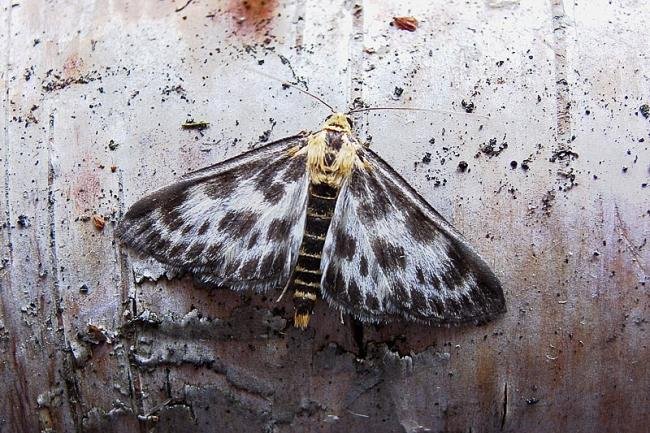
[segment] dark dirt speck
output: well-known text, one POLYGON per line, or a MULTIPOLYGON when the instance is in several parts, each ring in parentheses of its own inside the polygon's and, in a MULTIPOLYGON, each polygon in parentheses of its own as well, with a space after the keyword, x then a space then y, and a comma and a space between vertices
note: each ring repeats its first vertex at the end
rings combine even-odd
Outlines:
POLYGON ((31 226, 31 223, 28 216, 22 214, 18 216, 17 221, 19 227, 23 228, 27 228, 31 226))
POLYGON ((646 104, 644 104, 640 106, 639 110, 643 117, 647 119, 650 118, 650 105, 646 104))
POLYGON ((468 102, 464 100, 462 100, 461 105, 465 111, 465 112, 470 113, 474 112, 475 108, 475 104, 471 101, 468 102))

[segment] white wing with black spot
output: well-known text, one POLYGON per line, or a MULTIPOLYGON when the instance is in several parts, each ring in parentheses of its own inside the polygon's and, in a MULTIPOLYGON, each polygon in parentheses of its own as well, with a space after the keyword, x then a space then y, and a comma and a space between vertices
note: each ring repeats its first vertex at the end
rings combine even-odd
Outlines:
POLYGON ((189 174, 176 183, 157 191, 132 205, 117 228, 117 235, 128 246, 140 252, 145 253, 173 269, 191 273, 197 280, 208 285, 260 291, 285 286, 297 259, 304 229, 309 182, 305 155, 295 155, 290 149, 306 146, 306 135, 299 135, 284 139, 207 168, 189 174))
POLYGON ((367 149, 360 152, 359 156, 366 161, 370 169, 355 169, 342 186, 324 246, 321 267, 323 274, 321 285, 324 298, 335 307, 364 321, 379 322, 401 317, 411 320, 429 323, 447 324, 489 320, 506 309, 501 284, 486 264, 455 229, 448 223, 398 174, 376 154, 367 149))

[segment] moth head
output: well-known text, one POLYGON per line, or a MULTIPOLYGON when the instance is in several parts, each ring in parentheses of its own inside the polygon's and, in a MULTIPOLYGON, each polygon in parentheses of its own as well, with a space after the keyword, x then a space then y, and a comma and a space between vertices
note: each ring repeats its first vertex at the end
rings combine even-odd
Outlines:
POLYGON ((353 123, 351 118, 347 114, 338 112, 332 114, 326 118, 325 122, 322 129, 351 133, 353 127, 353 123))

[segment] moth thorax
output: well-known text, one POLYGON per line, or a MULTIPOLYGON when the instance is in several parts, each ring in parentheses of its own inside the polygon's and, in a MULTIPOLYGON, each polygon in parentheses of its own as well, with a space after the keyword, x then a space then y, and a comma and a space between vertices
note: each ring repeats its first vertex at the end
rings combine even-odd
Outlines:
POLYGON ((341 132, 321 131, 310 136, 308 142, 308 157, 307 159, 311 182, 317 184, 324 183, 338 188, 346 177, 349 176, 354 166, 356 158, 356 150, 350 139, 349 134, 341 132))

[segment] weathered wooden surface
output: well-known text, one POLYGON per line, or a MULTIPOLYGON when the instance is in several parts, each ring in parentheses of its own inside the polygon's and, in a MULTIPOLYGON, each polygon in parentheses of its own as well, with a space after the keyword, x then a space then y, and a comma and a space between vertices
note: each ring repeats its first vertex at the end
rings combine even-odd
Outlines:
POLYGON ((649 10, 644 1, 564 2, 560 0, 410 2, 325 0, 320 2, 238 1, 79 1, 3 1, 0 27, 2 107, 0 291, 0 432, 262 431, 631 432, 650 431, 647 259, 650 121, 639 108, 650 103, 649 10), (444 215, 463 231, 504 282, 509 312, 487 326, 440 329, 400 324, 353 329, 321 302, 308 332, 287 328, 291 305, 268 297, 199 289, 186 279, 167 279, 156 266, 117 248, 112 233, 121 212, 137 198, 191 170, 239 154, 263 138, 274 139, 320 125, 328 110, 307 97, 254 73, 249 68, 301 83, 342 110, 357 99, 372 106, 408 106, 460 112, 378 112, 359 116, 358 132, 444 215), (411 34, 388 25, 394 15, 414 15, 422 24, 411 34), (181 130, 180 124, 189 118, 211 122, 204 132, 181 130), (89 218, 101 213, 108 222, 100 232, 89 218), (474 116, 465 114, 462 101, 475 104, 474 116), (468 162, 468 171, 458 171, 459 161, 468 162))

